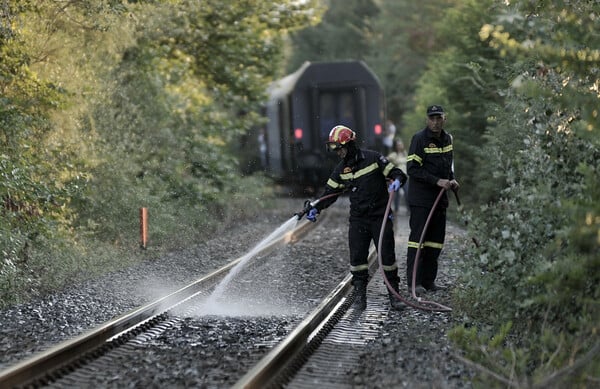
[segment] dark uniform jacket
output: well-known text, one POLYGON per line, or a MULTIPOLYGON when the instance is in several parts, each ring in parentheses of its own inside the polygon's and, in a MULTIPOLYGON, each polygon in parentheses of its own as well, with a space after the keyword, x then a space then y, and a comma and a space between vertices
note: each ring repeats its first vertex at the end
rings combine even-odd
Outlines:
MULTIPOLYGON (((325 191, 323 196, 337 192, 348 191, 350 203, 350 217, 376 216, 384 216, 389 196, 386 178, 399 179, 403 185, 407 178, 406 174, 378 152, 359 149, 353 157, 347 160, 343 160, 336 166, 327 182, 325 191)), ((317 203, 316 207, 319 211, 330 206, 338 197, 334 196, 317 203)))
MULTIPOLYGON (((408 202, 410 206, 432 207, 441 189, 437 184, 438 179, 454 179, 453 162, 453 152, 452 137, 442 129, 439 139, 435 137, 429 128, 425 128, 414 135, 411 142, 407 159, 407 172, 410 178, 410 182, 408 186, 408 202)), ((445 192, 438 206, 442 208, 448 208, 448 199, 447 192, 445 192)))

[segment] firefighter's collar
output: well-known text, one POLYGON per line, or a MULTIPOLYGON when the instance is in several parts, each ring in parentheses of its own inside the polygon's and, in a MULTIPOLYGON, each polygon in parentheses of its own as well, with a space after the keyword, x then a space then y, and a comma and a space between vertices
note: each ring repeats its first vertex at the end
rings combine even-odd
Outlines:
POLYGON ((349 155, 346 159, 345 157, 344 162, 348 165, 352 165, 359 161, 360 160, 365 159, 365 156, 362 150, 358 148, 357 147, 355 154, 353 155, 349 155))
POLYGON ((444 129, 441 130, 439 137, 435 136, 432 130, 428 127, 426 127, 426 134, 429 138, 438 139, 443 139, 445 138, 447 133, 446 133, 444 129))

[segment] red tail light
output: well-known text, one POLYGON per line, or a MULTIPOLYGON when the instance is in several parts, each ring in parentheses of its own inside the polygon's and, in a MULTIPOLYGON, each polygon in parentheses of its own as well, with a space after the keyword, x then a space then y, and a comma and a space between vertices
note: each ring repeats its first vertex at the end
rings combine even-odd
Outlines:
POLYGON ((303 130, 300 128, 296 128, 294 131, 294 136, 296 140, 301 140, 303 136, 303 130))
POLYGON ((381 135, 382 133, 382 128, 381 124, 375 124, 374 129, 374 133, 377 135, 381 135))

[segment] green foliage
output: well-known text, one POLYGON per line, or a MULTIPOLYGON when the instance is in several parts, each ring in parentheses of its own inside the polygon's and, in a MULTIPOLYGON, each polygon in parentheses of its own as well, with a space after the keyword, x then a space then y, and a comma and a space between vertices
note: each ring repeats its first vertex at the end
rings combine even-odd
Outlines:
MULTIPOLYGON (((457 327, 450 331, 449 335, 463 351, 463 356, 456 357, 479 371, 481 375, 472 382, 475 387, 505 388, 507 387, 556 388, 568 387, 573 388, 587 388, 593 381, 595 377, 593 361, 600 351, 600 343, 597 342, 591 346, 576 339, 566 333, 560 334, 544 331, 536 340, 534 353, 530 347, 521 347, 514 341, 519 341, 510 334, 513 322, 506 322, 493 336, 486 331, 479 331, 475 328, 457 327), (534 371, 529 355, 539 353, 535 362, 536 368, 534 371), (562 351, 565 347, 572 347, 566 352, 562 351), (592 367, 585 371, 592 361, 592 367), (565 354, 570 359, 565 360, 565 354)), ((596 362, 596 373, 598 367, 596 362)))
POLYGON ((32 8, 30 2, 4 3, 5 19, 12 23, 3 26, 0 36, 0 89, 2 93, 0 100, 0 126, 2 130, 0 142, 0 247, 2 254, 0 265, 0 298, 11 294, 14 288, 27 283, 27 275, 36 264, 32 257, 41 240, 59 238, 68 228, 72 215, 69 205, 71 198, 79 194, 83 181, 82 176, 72 169, 71 162, 67 156, 48 146, 47 140, 52 130, 51 116, 56 109, 64 107, 66 96, 65 91, 52 82, 39 79, 31 67, 32 57, 22 33, 17 29, 20 13, 32 8))
MULTIPOLYGON (((594 13, 589 3, 577 2, 576 6, 537 6, 535 16, 523 17, 518 8, 507 7, 497 18, 497 24, 482 26, 480 37, 503 56, 514 55, 519 73, 502 93, 505 102, 488 108, 493 114, 479 157, 487 163, 480 168, 478 177, 491 177, 495 182, 488 190, 496 189, 498 196, 487 193, 488 203, 470 217, 470 231, 481 244, 466 261, 462 280, 465 290, 457 296, 457 303, 467 316, 484 328, 478 339, 460 328, 455 333, 455 337, 471 359, 480 362, 479 370, 506 384, 517 385, 586 387, 589 377, 597 377, 600 367, 596 356, 600 353, 597 333, 600 320, 600 276, 597 271, 600 249, 598 208, 599 198, 597 174, 599 168, 598 118, 593 114, 598 103, 597 85, 598 63, 584 55, 577 59, 564 49, 567 32, 591 39, 585 46, 595 47, 595 37, 585 34, 587 19, 594 13), (506 340, 496 346, 486 345, 485 338, 494 333, 500 334, 506 340), (502 323, 513 323, 510 339, 505 336, 502 323), (533 42, 529 39, 535 30, 540 40, 533 42), (492 363, 489 354, 494 354, 501 363, 492 363), (574 25, 564 25, 565 20, 570 20, 574 25)), ((532 3, 523 1, 525 11, 532 3)))
MULTIPOLYGON (((318 24, 292 34, 291 38, 293 50, 290 56, 287 66, 287 72, 296 71, 305 61, 335 61, 351 59, 364 61, 372 50, 369 39, 373 31, 372 21, 379 15, 379 8, 374 0, 331 0, 326 2, 327 9, 323 16, 322 20, 315 20, 318 24)), ((316 9, 317 15, 323 10, 316 9)))
MULTIPOLYGON (((405 124, 400 122, 405 114, 411 112, 414 108, 413 96, 415 92, 417 80, 426 69, 429 56, 435 57, 436 52, 442 47, 440 38, 431 27, 439 20, 456 1, 438 0, 423 2, 390 0, 380 2, 380 13, 374 18, 372 31, 368 36, 370 48, 365 60, 380 78, 385 90, 388 112, 388 117, 398 124, 399 133, 404 137, 403 141, 407 144, 410 140, 404 133, 405 124)), ((420 120, 419 125, 424 121, 420 120)))
POLYGON ((140 259, 136 252, 139 232, 138 207, 149 207, 153 254, 195 241, 234 216, 246 199, 240 193, 258 196, 266 195, 259 177, 241 179, 237 159, 230 144, 261 119, 256 112, 264 97, 265 86, 274 77, 283 58, 283 34, 313 19, 312 2, 278 1, 138 1, 79 1, 66 4, 50 0, 33 2, 5 1, 3 20, 11 22, 0 27, 2 56, 0 60, 0 122, 2 127, 0 196, 5 200, 0 240, 3 257, 0 273, 2 305, 92 274, 98 270, 120 266, 121 259, 111 265, 108 257, 140 259))
POLYGON ((95 225, 95 232, 108 239, 123 240, 122 232, 131 230, 136 219, 131 216, 140 205, 158 211, 154 222, 164 225, 172 225, 182 213, 195 216, 194 228, 202 227, 207 214, 223 207, 230 198, 222 194, 233 192, 239 185, 239 168, 229 145, 262 119, 256 114, 264 98, 265 87, 272 78, 282 57, 282 40, 277 31, 292 28, 303 18, 302 13, 295 15, 269 2, 207 2, 183 1, 152 8, 140 7, 137 14, 139 21, 136 43, 127 49, 119 66, 115 68, 110 87, 112 95, 105 104, 97 106, 93 119, 88 122, 88 132, 96 134, 101 139, 103 160, 94 170, 89 197, 82 202, 79 225, 95 225), (99 215, 114 222, 96 221, 99 215), (119 193, 118 188, 131 188, 127 193, 119 193), (118 215, 130 215, 120 222, 118 215))
MULTIPOLYGON (((532 312, 534 296, 543 295, 550 292, 531 282, 538 272, 546 273, 553 263, 569 259, 565 257, 568 241, 564 235, 571 225, 573 216, 570 206, 585 198, 582 191, 586 184, 586 176, 580 173, 580 166, 590 166, 597 170, 598 149, 566 132, 555 130, 566 125, 569 119, 561 115, 547 115, 543 105, 532 101, 528 105, 532 110, 520 116, 521 128, 527 128, 527 122, 536 122, 533 131, 523 131, 519 141, 488 148, 490 166, 503 166, 503 175, 507 185, 501 192, 501 198, 493 203, 482 207, 480 217, 472 219, 471 230, 482 242, 477 257, 477 266, 467 270, 469 283, 481 283, 475 288, 481 291, 474 308, 480 310, 492 301, 502 308, 499 319, 506 320, 516 317, 540 317, 548 314, 544 305, 538 313, 532 312), (519 312, 522 307, 526 312, 519 312)), ((506 129, 496 129, 494 133, 499 134, 506 129)), ((510 112, 511 119, 515 120, 514 110, 510 112)), ((558 297, 552 292, 553 300, 558 297)), ((583 293, 591 292, 584 289, 583 293)))
POLYGON ((479 180, 477 174, 481 166, 487 163, 485 159, 481 159, 478 152, 484 143, 483 137, 491 114, 489 107, 504 100, 500 93, 506 86, 506 78, 511 79, 513 71, 508 67, 510 59, 504 59, 484 41, 480 39, 478 33, 481 25, 494 18, 495 0, 476 1, 469 0, 459 2, 449 10, 434 24, 437 38, 436 43, 427 59, 428 67, 418 82, 415 96, 415 110, 405 116, 407 142, 418 131, 425 126, 425 108, 433 103, 443 105, 448 114, 446 129, 454 136, 455 166, 456 175, 461 185, 461 198, 466 202, 480 202, 479 180))

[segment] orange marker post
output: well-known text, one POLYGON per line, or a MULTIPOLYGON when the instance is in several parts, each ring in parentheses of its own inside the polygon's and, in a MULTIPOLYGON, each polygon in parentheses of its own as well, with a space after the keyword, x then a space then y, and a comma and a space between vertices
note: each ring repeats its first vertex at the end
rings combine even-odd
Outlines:
POLYGON ((140 209, 140 233, 141 237, 140 244, 143 249, 146 249, 147 245, 148 237, 148 209, 144 207, 143 207, 141 208, 140 209))

